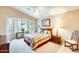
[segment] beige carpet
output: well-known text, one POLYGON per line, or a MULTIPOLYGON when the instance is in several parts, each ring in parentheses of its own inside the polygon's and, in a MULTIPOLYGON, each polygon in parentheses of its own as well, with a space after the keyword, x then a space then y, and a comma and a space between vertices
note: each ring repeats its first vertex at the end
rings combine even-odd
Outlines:
POLYGON ((39 48, 34 51, 37 53, 72 53, 71 49, 67 47, 65 47, 62 45, 58 45, 54 43, 50 42, 48 42, 48 43, 39 48))

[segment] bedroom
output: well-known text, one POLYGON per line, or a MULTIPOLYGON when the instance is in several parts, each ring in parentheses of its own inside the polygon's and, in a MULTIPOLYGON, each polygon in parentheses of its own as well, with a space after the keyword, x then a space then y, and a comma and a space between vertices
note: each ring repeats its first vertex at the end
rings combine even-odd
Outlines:
MULTIPOLYGON (((65 47, 63 46, 64 42, 62 42, 66 39, 71 39, 71 35, 73 31, 74 32, 75 30, 79 31, 79 26, 78 28, 79 24, 78 25, 79 19, 78 21, 79 17, 79 7, 62 7, 48 6, 50 7, 46 6, 43 7, 39 6, 26 6, 22 7, 18 6, 13 6, 15 7, 0 7, 0 20, 1 18, 0 23, 1 21, 0 26, 0 34, 2 39, 0 39, 0 44, 9 43, 11 43, 11 47, 9 44, 10 51, 9 52, 19 53, 30 52, 45 53, 54 53, 59 52, 57 53, 62 52, 60 53, 67 52, 79 52, 77 51, 72 51, 69 47, 65 47), (36 39, 38 38, 45 39, 46 38, 47 40, 43 42, 47 42, 46 44, 43 45, 37 49, 32 51, 32 47, 28 47, 27 49, 26 44, 26 43, 22 43, 23 41, 25 39, 23 38, 20 40, 18 37, 18 33, 21 33, 22 31, 23 33, 22 35, 21 37, 20 35, 20 38, 23 37, 23 35, 24 34, 27 34, 25 35, 24 36, 26 37, 26 36, 31 38, 32 40, 32 38, 36 39), (47 41, 51 39, 51 38, 55 40, 50 40, 52 41, 54 42, 48 42, 47 41), (46 33, 44 34, 42 34, 42 32, 46 33), (57 43, 61 43, 62 44, 57 44, 57 43), (28 34, 29 32, 32 34, 28 34), (48 33, 49 35, 45 34, 48 33), (42 28, 43 31, 41 31, 42 28), (24 33, 25 31, 27 33, 24 33), (55 36, 54 37, 54 38, 51 37, 55 36), (18 43, 16 43, 14 42, 18 42, 18 43), (41 34, 39 34, 40 32, 41 34), (20 44, 19 42, 21 42, 20 44), (23 46, 24 44, 24 48, 23 46), (18 49, 17 47, 18 45, 18 49), (38 37, 35 37, 36 36, 38 37), (45 38, 44 37, 45 35, 45 38)), ((36 46, 33 47, 35 48, 41 44, 42 44, 41 40, 38 41, 40 42, 31 42, 31 40, 27 40, 29 41, 28 44, 32 45, 31 44, 31 43, 36 46)))

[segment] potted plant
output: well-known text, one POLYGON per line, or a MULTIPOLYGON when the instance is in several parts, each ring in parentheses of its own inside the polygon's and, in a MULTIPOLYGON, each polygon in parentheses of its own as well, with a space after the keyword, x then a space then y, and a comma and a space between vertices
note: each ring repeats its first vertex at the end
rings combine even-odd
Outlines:
POLYGON ((24 28, 20 29, 23 31, 21 32, 24 32, 24 28))

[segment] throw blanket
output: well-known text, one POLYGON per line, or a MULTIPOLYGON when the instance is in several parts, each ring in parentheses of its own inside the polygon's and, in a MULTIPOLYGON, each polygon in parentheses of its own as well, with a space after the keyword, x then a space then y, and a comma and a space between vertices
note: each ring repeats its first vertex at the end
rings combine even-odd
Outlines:
POLYGON ((43 34, 41 35, 40 35, 36 37, 33 38, 32 44, 31 44, 33 49, 35 49, 37 46, 50 39, 50 36, 48 35, 43 34))

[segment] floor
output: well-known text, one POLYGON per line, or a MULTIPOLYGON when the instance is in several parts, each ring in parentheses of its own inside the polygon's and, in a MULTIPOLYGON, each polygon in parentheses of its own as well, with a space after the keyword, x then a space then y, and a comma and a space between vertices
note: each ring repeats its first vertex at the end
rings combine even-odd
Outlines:
POLYGON ((64 47, 64 45, 60 45, 50 42, 48 42, 48 43, 41 47, 35 50, 36 53, 75 53, 73 52, 72 51, 69 47, 64 47))
MULTIPOLYGON (((33 53, 34 52, 34 53, 79 53, 79 50, 78 51, 74 51, 72 52, 72 50, 69 47, 64 47, 64 45, 58 45, 58 44, 52 42, 49 42, 46 44, 35 50, 35 51, 32 50, 23 40, 23 39, 20 40, 14 40, 12 43, 13 43, 11 47, 11 44, 10 44, 10 49, 12 47, 12 49, 10 50, 11 53, 11 50, 12 50, 12 52, 14 52, 14 53, 33 53), (13 48, 14 47, 14 49, 13 48)), ((5 47, 9 47, 9 45, 7 45, 5 44, 5 45, 2 45, 0 46, 1 49, 0 50, 2 51, 1 49, 5 48, 5 47), (4 47, 2 48, 2 47, 4 47)), ((7 52, 5 49, 4 52, 7 52)), ((8 48, 6 48, 7 50, 8 48)))

